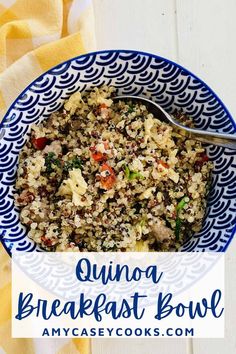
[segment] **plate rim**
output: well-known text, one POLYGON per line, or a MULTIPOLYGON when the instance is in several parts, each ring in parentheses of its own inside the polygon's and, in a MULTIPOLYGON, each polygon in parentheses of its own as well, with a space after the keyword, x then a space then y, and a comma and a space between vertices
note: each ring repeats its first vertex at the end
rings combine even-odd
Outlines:
MULTIPOLYGON (((217 101, 221 104, 223 109, 226 113, 234 129, 234 133, 236 136, 236 122, 226 106, 220 98, 208 84, 196 75, 186 68, 178 63, 174 61, 164 57, 148 52, 130 49, 103 49, 105 50, 94 51, 75 56, 65 61, 61 62, 44 72, 36 78, 28 85, 22 91, 11 104, 4 115, 3 119, 0 123, 0 134, 2 129, 4 129, 4 124, 7 117, 19 99, 40 79, 47 74, 49 74, 58 67, 64 64, 68 64, 75 60, 80 58, 85 57, 108 53, 112 54, 113 53, 122 53, 139 54, 165 61, 165 62, 175 66, 182 70, 189 75, 197 80, 206 87, 217 101)), ((233 238, 236 233, 236 222, 227 242, 221 251, 216 251, 224 253, 227 249, 232 241, 233 238)), ((4 238, 4 234, 0 236, 0 241, 6 251, 9 255, 11 257, 12 252, 6 246, 3 240, 4 238)))

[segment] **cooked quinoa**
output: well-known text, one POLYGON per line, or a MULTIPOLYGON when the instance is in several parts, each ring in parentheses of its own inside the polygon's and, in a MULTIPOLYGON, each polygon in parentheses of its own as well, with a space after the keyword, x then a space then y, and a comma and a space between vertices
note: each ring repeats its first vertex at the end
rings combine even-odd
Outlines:
MULTIPOLYGON (((25 145, 20 155, 15 199, 20 211, 20 220, 28 229, 28 236, 44 249, 50 251, 173 251, 178 249, 187 239, 200 230, 206 207, 206 197, 209 187, 212 164, 208 159, 205 149, 200 142, 188 139, 176 133, 173 128, 152 115, 144 104, 111 100, 115 93, 114 87, 94 88, 90 93, 75 93, 65 103, 63 108, 38 125, 33 125, 29 141, 25 145)), ((186 124, 191 124, 191 119, 177 112, 176 117, 186 124)))

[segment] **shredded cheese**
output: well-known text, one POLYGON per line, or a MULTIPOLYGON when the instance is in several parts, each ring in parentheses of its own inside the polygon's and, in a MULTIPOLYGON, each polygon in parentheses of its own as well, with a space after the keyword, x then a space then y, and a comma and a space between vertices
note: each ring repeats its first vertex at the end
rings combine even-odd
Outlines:
POLYGON ((63 181, 59 189, 58 194, 59 195, 72 195, 72 202, 77 206, 83 206, 88 205, 88 200, 84 201, 80 198, 86 193, 87 188, 87 184, 83 177, 80 169, 74 169, 70 171, 69 172, 69 178, 63 181))
POLYGON ((149 117, 145 120, 144 125, 145 131, 145 135, 144 140, 145 138, 145 142, 146 144, 148 140, 151 136, 151 130, 154 124, 154 119, 151 117, 149 117))
POLYGON ((140 198, 141 200, 145 199, 149 199, 152 195, 152 194, 156 189, 156 187, 150 187, 147 189, 142 193, 141 192, 140 198))
POLYGON ((70 114, 73 115, 78 107, 82 100, 81 93, 79 92, 75 92, 77 93, 72 94, 66 103, 65 102, 64 108, 68 111, 70 111, 70 114))

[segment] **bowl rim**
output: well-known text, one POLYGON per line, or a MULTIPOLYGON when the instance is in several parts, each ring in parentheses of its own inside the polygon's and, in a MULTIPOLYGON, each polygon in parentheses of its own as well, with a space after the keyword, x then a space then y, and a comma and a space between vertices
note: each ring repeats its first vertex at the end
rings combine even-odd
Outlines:
MULTIPOLYGON (((236 135, 236 122, 227 108, 223 102, 219 97, 208 84, 206 84, 203 80, 181 65, 171 60, 153 53, 142 51, 130 49, 103 49, 105 50, 94 51, 82 54, 61 62, 44 72, 36 78, 28 85, 24 89, 16 98, 11 104, 4 115, 3 119, 0 123, 0 133, 2 128, 4 130, 4 123, 7 117, 19 99, 39 80, 44 76, 54 70, 59 66, 65 64, 70 63, 75 60, 83 57, 101 54, 110 53, 128 53, 139 54, 143 55, 164 61, 179 68, 189 75, 197 80, 207 88, 215 99, 221 104, 223 109, 226 113, 228 117, 234 128, 235 133, 236 135)), ((223 248, 220 252, 224 253, 227 249, 232 241, 233 238, 236 233, 236 222, 227 242, 223 248)), ((0 241, 3 246, 9 255, 11 256, 11 251, 8 249, 3 241, 4 235, 2 237, 0 234, 0 241)))

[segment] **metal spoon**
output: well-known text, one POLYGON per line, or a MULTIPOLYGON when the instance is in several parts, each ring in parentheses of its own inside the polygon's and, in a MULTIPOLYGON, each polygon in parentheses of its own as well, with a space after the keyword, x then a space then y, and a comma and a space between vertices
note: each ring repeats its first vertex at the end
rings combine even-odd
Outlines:
POLYGON ((220 146, 225 147, 232 149, 236 149, 236 135, 221 133, 217 133, 209 131, 204 131, 199 129, 191 128, 185 126, 180 123, 163 109, 163 108, 156 103, 146 98, 135 96, 123 95, 113 97, 113 100, 130 100, 142 103, 146 105, 150 113, 153 113, 154 117, 158 118, 160 120, 172 125, 179 134, 192 139, 200 141, 206 143, 220 146))

